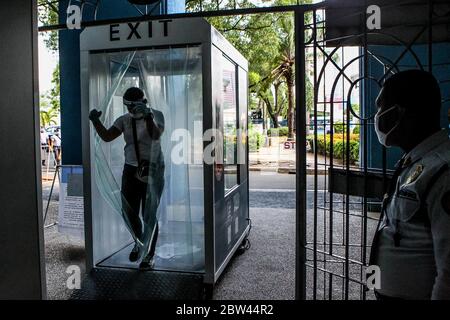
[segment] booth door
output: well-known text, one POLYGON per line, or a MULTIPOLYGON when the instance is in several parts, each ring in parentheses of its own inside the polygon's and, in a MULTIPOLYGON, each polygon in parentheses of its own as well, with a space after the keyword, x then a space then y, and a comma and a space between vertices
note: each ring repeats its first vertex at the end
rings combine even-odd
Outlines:
POLYGON ((247 72, 214 46, 212 51, 213 97, 213 114, 215 126, 218 132, 219 145, 216 150, 216 161, 214 165, 215 177, 214 208, 215 277, 217 278, 223 270, 234 252, 245 236, 249 226, 248 203, 247 137, 247 86, 247 72))
MULTIPOLYGON (((89 109, 97 109, 103 112, 101 119, 108 129, 118 118, 128 112, 123 104, 122 96, 129 87, 139 87, 144 91, 150 107, 161 113, 164 120, 164 133, 159 142, 161 154, 156 157, 151 156, 150 162, 162 161, 164 164, 159 171, 163 186, 161 195, 154 192, 153 177, 149 179, 147 190, 146 212, 140 212, 140 218, 143 223, 143 236, 139 239, 130 224, 129 219, 124 209, 124 197, 121 191, 123 167, 125 163, 124 150, 125 146, 124 135, 109 143, 102 141, 91 126, 90 139, 91 148, 90 163, 91 185, 92 192, 90 196, 91 201, 92 241, 93 265, 99 267, 113 267, 138 268, 139 261, 131 263, 127 257, 137 238, 145 252, 151 244, 155 223, 159 224, 159 233, 156 244, 155 269, 160 270, 195 272, 204 272, 203 183, 203 174, 201 142, 203 112, 202 93, 202 58, 200 45, 174 48, 163 48, 135 51, 90 53, 89 58, 89 109), (154 215, 157 219, 142 219, 146 215, 154 215)), ((153 155, 159 152, 155 143, 149 154, 153 155)))

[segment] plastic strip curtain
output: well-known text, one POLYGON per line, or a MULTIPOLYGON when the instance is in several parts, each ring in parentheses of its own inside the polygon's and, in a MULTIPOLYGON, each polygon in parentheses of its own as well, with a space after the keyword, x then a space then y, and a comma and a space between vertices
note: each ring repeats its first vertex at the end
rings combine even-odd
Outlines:
MULTIPOLYGON (((102 147, 104 143, 96 133, 94 143, 95 165, 94 170, 95 178, 101 194, 104 200, 110 205, 113 210, 121 215, 125 222, 125 225, 133 238, 140 246, 144 245, 143 243, 135 234, 128 219, 126 212, 127 208, 125 207, 132 208, 130 206, 121 193, 121 189, 109 165, 108 164, 109 162, 102 147)), ((111 84, 101 104, 98 108, 102 113, 104 120, 109 120, 111 104, 114 96, 130 66, 137 52, 131 52, 125 56, 123 61, 119 65, 118 70, 114 77, 111 74, 111 84)))
MULTIPOLYGON (((95 133, 95 180, 101 196, 115 212, 121 215, 128 231, 141 247, 142 252, 148 252, 151 243, 156 231, 155 225, 159 225, 156 252, 157 258, 156 263, 157 267, 187 271, 201 271, 204 267, 203 193, 202 138, 202 122, 203 116, 202 93, 202 64, 200 47, 184 47, 147 50, 127 53, 105 53, 95 61, 101 64, 99 74, 109 72, 109 77, 96 77, 100 79, 97 90, 95 84, 91 87, 101 99, 101 104, 98 108, 103 112, 105 125, 111 125, 121 112, 126 112, 121 103, 121 95, 129 86, 138 86, 143 90, 151 108, 164 116, 164 132, 159 141, 151 144, 150 159, 150 175, 147 187, 146 205, 142 213, 143 231, 142 239, 137 239, 128 220, 124 206, 128 206, 120 191, 120 174, 119 169, 123 164, 123 142, 114 142, 116 146, 103 142, 95 133), (183 161, 172 160, 172 152, 183 143, 183 161), (101 92, 105 85, 107 89, 101 92), (112 61, 116 68, 111 66, 112 61), (194 163, 194 159, 200 160, 194 163)), ((108 228, 108 221, 104 218, 101 228, 108 228)), ((107 234, 114 235, 115 231, 110 230, 107 234)), ((103 211, 106 207, 99 206, 103 211)), ((109 241, 103 237, 102 241, 109 241)))
MULTIPOLYGON (((194 153, 202 150, 202 137, 195 137, 195 123, 199 124, 202 131, 201 59, 199 47, 156 49, 138 54, 140 78, 143 82, 142 86, 152 108, 160 111, 164 114, 165 122, 165 131, 161 139, 162 152, 165 156, 164 189, 161 195, 160 190, 162 178, 157 176, 149 182, 148 197, 150 206, 146 206, 147 226, 152 227, 159 219, 160 231, 160 245, 157 254, 167 262, 170 261, 170 266, 188 270, 203 268, 203 185, 202 166, 191 162, 195 157, 194 153), (180 142, 183 143, 184 162, 171 159, 172 153, 180 142), (172 137, 172 133, 179 129, 183 140, 178 141, 178 136, 172 137)), ((144 238, 144 244, 148 245, 153 233, 147 232, 144 238)))

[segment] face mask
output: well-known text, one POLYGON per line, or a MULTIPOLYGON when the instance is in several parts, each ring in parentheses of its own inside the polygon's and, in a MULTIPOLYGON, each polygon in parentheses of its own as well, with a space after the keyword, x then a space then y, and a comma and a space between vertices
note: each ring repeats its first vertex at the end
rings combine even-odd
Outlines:
POLYGON ((399 121, 386 133, 385 133, 380 130, 380 118, 397 108, 397 105, 394 105, 394 106, 382 112, 378 112, 375 116, 375 126, 374 124, 375 129, 379 142, 383 145, 387 147, 389 146, 386 142, 389 135, 398 127, 400 122, 399 121))

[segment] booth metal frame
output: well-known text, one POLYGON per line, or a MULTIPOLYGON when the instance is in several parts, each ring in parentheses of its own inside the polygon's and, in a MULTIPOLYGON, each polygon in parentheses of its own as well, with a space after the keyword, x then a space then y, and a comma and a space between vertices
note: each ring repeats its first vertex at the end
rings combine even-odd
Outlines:
MULTIPOLYGON (((239 126, 240 105, 239 98, 239 76, 238 69, 242 68, 248 77, 248 62, 221 34, 202 18, 184 18, 173 20, 148 21, 152 24, 152 37, 143 36, 139 38, 133 35, 130 39, 123 41, 113 41, 105 35, 110 35, 112 25, 97 26, 85 29, 81 35, 80 55, 81 69, 81 90, 83 146, 85 231, 86 255, 87 259, 86 263, 87 271, 97 268, 105 268, 95 264, 93 260, 93 228, 92 201, 91 192, 92 174, 90 136, 89 110, 95 107, 89 105, 89 55, 93 53, 142 50, 173 47, 192 46, 201 46, 202 58, 203 131, 217 127, 214 118, 213 102, 214 96, 211 85, 213 68, 212 63, 212 47, 214 46, 236 64, 236 80, 237 84, 236 97, 236 122, 239 126), (160 36, 155 36, 158 32, 160 36)), ((248 216, 249 205, 248 200, 248 138, 246 134, 245 164, 239 164, 238 175, 243 169, 245 181, 240 180, 237 185, 225 194, 225 198, 232 197, 237 193, 245 193, 247 218, 245 230, 241 234, 221 265, 216 268, 215 241, 215 219, 216 205, 214 197, 216 187, 214 165, 203 162, 204 206, 204 233, 205 269, 203 281, 208 294, 212 294, 212 288, 238 249, 245 240, 249 233, 251 225, 248 216)), ((127 30, 127 35, 132 22, 125 24, 115 24, 113 29, 127 30)), ((204 149, 210 142, 204 141, 204 149)), ((134 27, 139 26, 139 22, 135 22, 134 27)), ((247 94, 246 108, 248 108, 248 96, 247 94)), ((123 34, 116 33, 118 37, 123 34)), ((226 210, 224 205, 221 210, 226 210)))

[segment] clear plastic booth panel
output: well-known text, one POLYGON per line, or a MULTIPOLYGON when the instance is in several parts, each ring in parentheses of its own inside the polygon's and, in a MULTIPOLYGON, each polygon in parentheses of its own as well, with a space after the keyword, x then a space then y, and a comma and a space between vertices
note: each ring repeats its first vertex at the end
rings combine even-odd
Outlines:
MULTIPOLYGON (((150 176, 148 181, 145 211, 156 210, 156 219, 143 219, 143 234, 147 235, 138 239, 142 247, 147 249, 156 223, 160 226, 155 255, 155 269, 193 272, 203 272, 205 263, 204 254, 204 214, 202 149, 203 111, 202 76, 202 47, 194 46, 170 47, 131 51, 90 52, 89 57, 89 108, 102 111, 101 119, 107 129, 111 126, 117 118, 127 113, 122 98, 125 91, 131 87, 138 87, 143 90, 151 108, 160 112, 163 118, 164 130, 157 147, 162 151, 158 157, 149 161, 157 163, 155 176, 150 176)), ((90 152, 92 232, 92 248, 93 262, 95 266, 138 268, 138 262, 129 262, 128 255, 136 240, 124 209, 127 205, 121 192, 125 143, 123 135, 111 142, 103 142, 91 125, 90 132, 90 152)), ((153 213, 141 211, 141 217, 153 213)))

